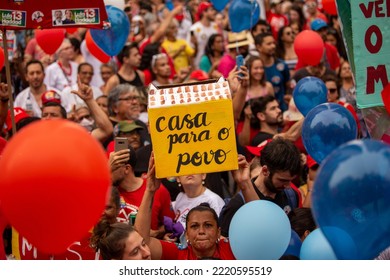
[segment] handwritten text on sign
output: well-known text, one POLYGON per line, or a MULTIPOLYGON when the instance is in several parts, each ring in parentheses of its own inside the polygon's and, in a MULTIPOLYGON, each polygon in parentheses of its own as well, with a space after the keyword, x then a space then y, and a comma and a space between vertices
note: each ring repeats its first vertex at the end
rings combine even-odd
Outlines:
POLYGON ((357 98, 358 106, 362 108, 366 108, 378 106, 383 106, 382 100, 380 94, 382 90, 388 83, 388 75, 387 70, 390 65, 389 54, 390 56, 390 31, 388 22, 390 15, 390 0, 379 0, 373 1, 361 0, 357 0, 351 7, 355 62, 356 70, 357 98))
POLYGON ((155 108, 149 110, 149 114, 153 146, 156 162, 156 172, 158 178, 191 174, 214 172, 235 169, 237 168, 237 156, 231 100, 225 99, 188 105, 180 105, 167 107, 155 108))

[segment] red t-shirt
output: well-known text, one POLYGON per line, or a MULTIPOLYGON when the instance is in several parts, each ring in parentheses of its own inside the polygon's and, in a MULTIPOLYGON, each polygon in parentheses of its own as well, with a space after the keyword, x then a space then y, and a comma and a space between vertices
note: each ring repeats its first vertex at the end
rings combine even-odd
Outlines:
POLYGON ((278 33, 279 29, 283 27, 288 25, 288 20, 286 16, 280 14, 276 14, 272 12, 268 11, 266 16, 267 18, 268 23, 270 24, 273 35, 276 40, 278 37, 278 33))
MULTIPOLYGON (((176 243, 167 242, 163 241, 160 241, 162 248, 162 253, 161 260, 198 260, 198 258, 193 251, 191 245, 184 249, 179 249, 176 243)), ((217 245, 217 249, 212 257, 212 258, 224 260, 236 260, 231 250, 229 242, 225 239, 219 241, 217 245)))
MULTIPOLYGON (((153 202, 152 209, 152 217, 151 230, 157 230, 163 223, 163 219, 165 215, 174 219, 174 213, 171 204, 170 196, 168 190, 162 185, 160 185, 160 188, 156 191, 153 202)), ((142 201, 142 199, 146 189, 146 179, 143 179, 143 183, 140 188, 136 190, 131 192, 127 192, 120 188, 118 188, 120 193, 120 200, 121 208, 117 218, 118 222, 129 222, 129 217, 131 212, 137 212, 142 201)))

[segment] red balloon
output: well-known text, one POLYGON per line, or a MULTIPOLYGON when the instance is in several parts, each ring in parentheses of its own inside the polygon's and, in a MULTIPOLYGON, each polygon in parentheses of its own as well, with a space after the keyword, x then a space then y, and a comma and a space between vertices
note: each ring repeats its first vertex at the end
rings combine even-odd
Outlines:
POLYGON ((383 89, 381 93, 382 99, 385 107, 389 115, 390 115, 390 84, 387 84, 383 89))
POLYGON ((44 30, 37 30, 35 31, 35 35, 37 43, 45 53, 51 55, 55 53, 61 45, 65 37, 65 29, 46 29, 44 30))
POLYGON ((304 30, 297 35, 294 42, 294 49, 297 55, 299 60, 301 60, 305 64, 314 66, 319 64, 322 58, 324 50, 324 44, 323 40, 320 35, 316 32, 311 30, 304 30))
POLYGON ((69 34, 73 34, 77 32, 78 30, 78 28, 66 28, 66 32, 69 34))
POLYGON ((70 244, 81 239, 98 221, 105 207, 109 193, 110 181, 110 175, 107 166, 107 159, 101 145, 83 128, 77 124, 66 120, 44 120, 32 124, 22 130, 10 140, 0 160, 1 179, 0 184, 0 198, 4 215, 13 227, 39 250, 45 253, 55 254, 64 252, 70 244))
POLYGON ((110 56, 105 53, 94 41, 91 35, 89 30, 88 30, 85 37, 86 43, 87 48, 92 55, 96 58, 103 63, 108 63, 110 60, 110 56))
POLYGON ((323 10, 327 13, 331 15, 337 15, 337 9, 336 5, 335 0, 322 0, 322 2, 323 10))
POLYGON ((3 68, 5 60, 4 50, 1 48, 0 49, 0 70, 3 68))

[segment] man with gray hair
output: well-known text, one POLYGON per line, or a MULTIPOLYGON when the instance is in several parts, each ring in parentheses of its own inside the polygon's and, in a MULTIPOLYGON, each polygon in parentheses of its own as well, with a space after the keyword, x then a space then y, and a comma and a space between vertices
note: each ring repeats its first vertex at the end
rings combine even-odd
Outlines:
MULTIPOLYGON (((112 124, 115 127, 116 124, 121 121, 134 121, 138 125, 143 127, 143 129, 140 134, 141 134, 141 142, 145 145, 150 143, 150 136, 148 130, 146 126, 143 122, 138 119, 140 114, 140 102, 141 96, 139 92, 136 87, 128 84, 119 84, 108 93, 108 105, 109 117, 112 124)), ((105 143, 106 147, 114 137, 110 137, 105 143)))
POLYGON ((77 72, 78 64, 71 60, 74 55, 74 51, 73 47, 68 39, 64 39, 60 47, 57 51, 56 54, 58 58, 57 61, 48 66, 45 71, 45 76, 44 83, 48 86, 56 89, 61 92, 64 88, 69 87, 77 83, 77 72))

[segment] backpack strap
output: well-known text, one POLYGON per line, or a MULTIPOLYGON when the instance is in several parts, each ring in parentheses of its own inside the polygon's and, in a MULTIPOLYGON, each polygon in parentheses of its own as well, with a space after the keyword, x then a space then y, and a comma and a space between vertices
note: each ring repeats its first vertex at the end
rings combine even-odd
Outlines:
POLYGON ((294 190, 291 188, 285 188, 284 191, 286 195, 288 200, 288 204, 290 205, 292 209, 294 209, 298 207, 298 204, 297 197, 294 190))
POLYGON ((241 196, 241 197, 245 205, 246 202, 243 194, 241 190, 237 193, 241 196))

